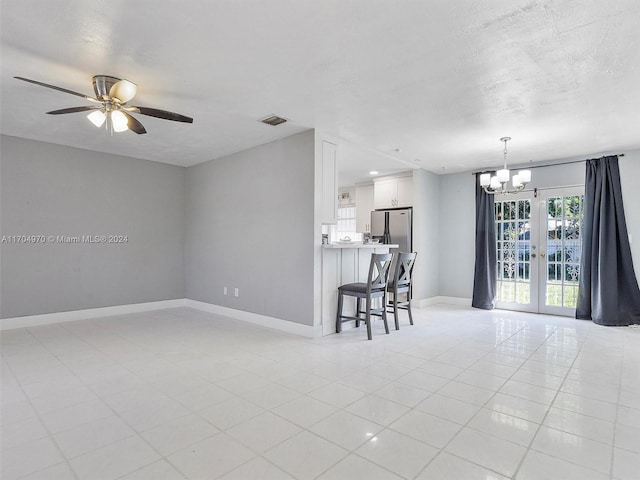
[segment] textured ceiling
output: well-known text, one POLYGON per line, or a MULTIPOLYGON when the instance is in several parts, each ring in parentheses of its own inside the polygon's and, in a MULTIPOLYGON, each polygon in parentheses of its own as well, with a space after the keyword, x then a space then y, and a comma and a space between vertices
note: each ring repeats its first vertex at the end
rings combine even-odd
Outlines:
POLYGON ((501 162, 500 136, 511 135, 509 161, 518 163, 640 148, 640 2, 636 0, 533 0, 431 0, 399 2, 395 0, 273 0, 176 0, 2 0, 1 131, 5 134, 186 166, 202 162, 315 127, 366 148, 352 161, 368 171, 367 155, 389 162, 389 170, 419 166, 438 173, 494 166, 501 162), (192 126, 138 115, 150 133, 138 136, 128 132, 112 136, 92 126, 82 113, 53 117, 43 112, 85 104, 80 98, 12 79, 17 74, 92 95, 91 76, 107 73, 139 84, 135 104, 175 111, 195 118, 192 126), (278 128, 260 124, 257 120, 274 113, 291 120, 278 128))

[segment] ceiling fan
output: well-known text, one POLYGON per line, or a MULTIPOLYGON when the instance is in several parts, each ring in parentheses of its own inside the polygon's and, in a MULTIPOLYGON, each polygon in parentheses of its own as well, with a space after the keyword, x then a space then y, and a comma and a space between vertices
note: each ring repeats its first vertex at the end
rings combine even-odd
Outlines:
POLYGON ((193 123, 193 119, 183 115, 168 111, 152 108, 128 105, 129 101, 136 95, 137 85, 129 81, 106 75, 97 75, 93 77, 94 98, 71 90, 18 76, 13 78, 81 97, 94 103, 94 105, 67 108, 46 112, 47 114, 56 115, 92 111, 86 116, 95 126, 100 127, 104 124, 113 131, 118 132, 130 130, 138 134, 145 134, 147 129, 130 113, 135 113, 154 117, 162 119, 187 123, 193 123))

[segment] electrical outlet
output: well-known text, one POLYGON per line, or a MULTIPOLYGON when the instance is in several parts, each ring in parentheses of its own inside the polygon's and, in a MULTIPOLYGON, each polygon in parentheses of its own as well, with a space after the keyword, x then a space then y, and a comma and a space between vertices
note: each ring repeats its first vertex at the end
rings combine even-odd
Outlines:
POLYGON ((226 286, 224 287, 223 288, 223 294, 226 295, 228 294, 228 291, 226 286))
POLYGON ((236 287, 234 293, 235 297, 239 297, 239 288, 236 287))

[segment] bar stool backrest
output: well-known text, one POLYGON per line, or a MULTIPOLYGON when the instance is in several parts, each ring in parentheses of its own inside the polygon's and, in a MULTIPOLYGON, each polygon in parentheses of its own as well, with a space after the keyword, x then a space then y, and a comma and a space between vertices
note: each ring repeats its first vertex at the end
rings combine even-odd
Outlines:
POLYGON ((370 292, 385 291, 387 286, 389 272, 392 259, 392 254, 372 254, 368 276, 367 290, 370 292))
POLYGON ((393 273, 392 281, 398 290, 406 289, 410 286, 412 273, 413 268, 417 254, 414 252, 405 253, 404 251, 397 254, 394 275, 393 273))

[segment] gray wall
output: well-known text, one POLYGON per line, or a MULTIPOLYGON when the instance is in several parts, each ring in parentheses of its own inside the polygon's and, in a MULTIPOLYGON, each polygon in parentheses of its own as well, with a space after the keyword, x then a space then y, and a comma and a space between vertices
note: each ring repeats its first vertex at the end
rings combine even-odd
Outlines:
MULTIPOLYGON (((440 177, 440 282, 440 295, 465 298, 471 298, 473 290, 475 214, 474 178, 469 172, 445 175, 440 177)), ((640 189, 635 188, 634 179, 640 178, 640 150, 625 152, 625 157, 620 157, 621 180, 627 225, 633 240, 631 246, 636 276, 640 276, 640 189)), ((559 187, 573 185, 584 184, 585 167, 583 162, 532 169, 532 188, 559 187)), ((594 154, 566 160, 575 160, 599 157, 603 154, 594 154)))
POLYGON ((470 298, 473 286, 473 279, 475 255, 474 237, 475 233, 475 192, 474 177, 469 173, 443 175, 439 177, 440 182, 439 215, 440 222, 438 227, 440 247, 438 256, 440 277, 439 292, 440 296, 470 298))
POLYGON ((1 235, 66 235, 128 235, 128 243, 114 244, 1 243, 1 260, 0 317, 11 317, 180 298, 184 298, 184 168, 13 137, 2 136, 1 153, 1 194, 0 227, 1 235))
POLYGON ((440 225, 440 178, 435 174, 419 169, 413 172, 414 205, 413 212, 413 250, 418 252, 414 272, 413 298, 418 301, 439 295, 440 271, 439 259, 440 243, 439 229, 433 227, 440 225))
POLYGON ((191 299, 274 317, 306 325, 313 325, 314 235, 314 132, 310 131, 188 168, 186 178, 186 297, 191 299), (236 286, 241 294, 237 299, 233 295, 236 286), (228 295, 223 295, 223 286, 228 286, 228 295))
MULTIPOLYGON (((2 136, 0 163, 0 235, 128 235, 128 244, 2 243, 0 250, 0 314, 2 318, 180 298, 188 298, 308 325, 313 324, 314 220, 314 133, 310 131, 186 169, 174 166, 11 137, 2 136), (241 289, 239 298, 232 296, 235 287, 241 289), (228 295, 223 295, 223 286, 228 286, 228 295)), ((414 171, 414 243, 419 254, 415 274, 415 299, 439 296, 470 298, 473 284, 474 242, 474 178, 469 172, 439 176, 423 170, 414 171)), ((640 275, 640 189, 635 188, 634 179, 640 178, 640 150, 633 150, 620 159, 623 193, 636 275, 640 275)), ((538 168, 533 171, 533 187, 565 186, 584 183, 584 164, 538 168)))

